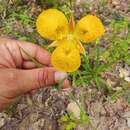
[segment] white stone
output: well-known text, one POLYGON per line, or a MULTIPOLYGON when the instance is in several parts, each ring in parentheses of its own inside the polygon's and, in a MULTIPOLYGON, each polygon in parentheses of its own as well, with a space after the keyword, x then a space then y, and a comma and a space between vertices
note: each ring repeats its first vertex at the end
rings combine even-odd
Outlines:
POLYGON ((130 129, 130 118, 127 118, 127 124, 130 129))
POLYGON ((119 76, 122 78, 128 77, 129 75, 129 71, 123 68, 120 68, 119 71, 119 76))
POLYGON ((130 111, 128 111, 124 113, 123 117, 128 118, 130 118, 130 111))
POLYGON ((130 77, 125 77, 125 79, 124 77, 125 81, 130 82, 130 77))
POLYGON ((4 113, 0 113, 0 128, 6 123, 7 115, 4 113))
POLYGON ((73 113, 75 117, 77 117, 79 120, 80 116, 80 109, 78 105, 74 102, 72 102, 68 104, 67 109, 68 113, 73 113))

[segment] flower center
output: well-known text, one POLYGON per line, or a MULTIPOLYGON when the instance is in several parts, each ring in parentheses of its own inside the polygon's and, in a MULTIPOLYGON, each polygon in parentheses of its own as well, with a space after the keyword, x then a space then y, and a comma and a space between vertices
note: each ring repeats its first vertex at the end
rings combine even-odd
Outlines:
POLYGON ((67 37, 67 40, 73 40, 74 38, 73 34, 69 34, 65 37, 67 37))
POLYGON ((64 52, 65 52, 65 55, 69 55, 71 50, 69 49, 71 48, 66 48, 64 52))
POLYGON ((63 26, 58 26, 56 29, 57 39, 62 39, 64 35, 65 29, 63 26))

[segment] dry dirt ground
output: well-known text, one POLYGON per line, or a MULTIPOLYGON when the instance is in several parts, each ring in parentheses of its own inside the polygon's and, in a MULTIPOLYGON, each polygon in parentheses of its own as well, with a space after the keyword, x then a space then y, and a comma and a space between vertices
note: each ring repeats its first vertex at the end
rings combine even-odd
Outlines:
MULTIPOLYGON (((0 113, 0 130, 62 130, 60 125, 57 120, 66 112, 66 109, 70 101, 66 95, 66 91, 58 91, 54 89, 46 88, 38 90, 36 94, 32 95, 26 94, 18 98, 15 103, 14 102, 10 108, 4 112, 0 113)), ((85 102, 85 108, 91 120, 91 124, 87 126, 80 126, 79 124, 75 130, 130 130, 130 105, 123 97, 119 97, 116 102, 111 101, 107 96, 100 92, 94 89, 82 88, 75 88, 71 90, 65 90, 69 92, 72 91, 78 101, 79 95, 83 94, 86 95, 85 102)), ((95 13, 99 12, 102 19, 107 22, 111 21, 114 11, 122 16, 126 16, 130 18, 130 0, 108 0, 108 2, 105 6, 99 5, 103 3, 101 3, 97 0, 77 0, 75 4, 75 10, 77 19, 82 15, 87 12, 95 13), (84 6, 90 6, 89 8, 84 6)), ((37 8, 35 0, 28 0, 29 4, 37 8)), ((0 27, 0 35, 9 35, 3 32, 3 27, 0 27)), ((26 35, 33 32, 29 27, 28 33, 26 35)), ((24 29, 22 33, 25 33, 24 29)), ((14 37, 14 34, 10 35, 14 37)), ((22 29, 17 29, 20 30, 22 29)))
MULTIPOLYGON (((50 89, 42 89, 33 96, 27 95, 22 97, 14 106, 11 116, 7 115, 8 114, 2 113, 0 115, 0 124, 1 130, 60 130, 60 126, 57 121, 60 116, 66 111, 67 103, 68 105, 68 100, 66 97, 64 92, 60 93, 54 90, 50 89)), ((80 126, 80 125, 75 129, 78 130, 126 130, 130 130, 130 107, 128 103, 122 98, 119 98, 115 103, 111 102, 104 97, 101 93, 96 93, 98 94, 93 97, 91 92, 87 90, 77 89, 73 90, 73 92, 77 97, 78 99, 78 95, 84 91, 87 96, 85 101, 85 105, 87 110, 87 112, 91 118, 91 125, 87 126, 80 126)))

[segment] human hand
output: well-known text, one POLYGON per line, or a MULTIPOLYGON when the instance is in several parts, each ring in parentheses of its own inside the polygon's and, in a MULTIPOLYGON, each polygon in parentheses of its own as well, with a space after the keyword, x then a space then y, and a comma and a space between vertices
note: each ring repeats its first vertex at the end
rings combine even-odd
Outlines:
MULTIPOLYGON (((52 85, 65 78, 66 77, 66 73, 62 73, 57 71, 52 67, 50 65, 50 54, 45 50, 34 44, 26 42, 23 42, 6 38, 0 37, 0 111, 4 108, 18 96, 25 93, 39 88, 43 86, 48 86, 52 85), (26 51, 30 56, 34 58, 40 63, 44 65, 46 67, 40 68, 36 68, 36 66, 31 60, 22 50, 22 49, 26 51)), ((65 79, 63 87, 68 87, 69 85, 69 81, 65 79)))

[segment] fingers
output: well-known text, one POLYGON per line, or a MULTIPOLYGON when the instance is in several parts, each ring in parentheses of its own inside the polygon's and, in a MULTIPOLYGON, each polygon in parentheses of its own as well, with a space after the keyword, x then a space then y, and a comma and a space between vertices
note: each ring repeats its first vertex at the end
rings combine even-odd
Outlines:
POLYGON ((26 69, 31 69, 36 68, 36 66, 33 62, 29 61, 24 61, 23 64, 23 68, 26 69))
MULTIPOLYGON (((21 86, 24 86, 23 91, 24 93, 30 91, 30 90, 34 90, 39 88, 41 87, 45 87, 53 85, 59 82, 68 76, 66 75, 68 74, 61 72, 55 71, 54 68, 50 67, 45 67, 41 69, 37 69, 22 71, 20 75, 24 78, 23 80, 27 82, 23 82, 26 84, 21 86)), ((70 85, 68 81, 68 80, 64 83, 63 87, 68 87, 66 86, 70 85)))
POLYGON ((70 87, 71 85, 69 80, 67 79, 65 79, 63 85, 63 89, 66 89, 70 87))
POLYGON ((0 36, 0 43, 3 43, 1 44, 0 45, 4 44, 2 45, 4 45, 11 56, 13 60, 14 62, 15 60, 16 67, 19 66, 17 67, 22 66, 20 65, 24 62, 22 61, 31 61, 30 57, 26 54, 28 54, 33 58, 35 59, 40 63, 44 65, 50 65, 50 56, 49 52, 35 44, 27 42, 20 41, 8 39, 9 38, 1 38, 0 36))
MULTIPOLYGON (((25 53, 27 53, 33 58, 34 58, 40 63, 47 66, 50 66, 50 54, 45 50, 34 44, 26 42, 21 42, 16 40, 12 40, 5 38, 0 38, 0 47, 1 49, 0 62, 0 108, 1 108, 10 102, 17 96, 30 91, 35 90, 41 87, 49 86, 59 82, 59 81, 64 79, 68 76, 67 75, 66 73, 58 72, 51 67, 47 67, 36 69, 32 69, 36 67, 31 61, 30 57, 25 53), (21 67, 22 68, 27 69, 31 69, 29 70, 21 70, 21 67), (20 68, 20 69, 16 69, 16 68, 20 68)), ((70 84, 69 80, 65 80, 62 87, 66 88, 70 86, 70 84)))
MULTIPOLYGON (((0 69, 0 83, 1 83, 0 87, 1 91, 0 92, 0 96, 8 98, 15 98, 17 96, 30 91, 33 90, 37 89, 41 87, 44 87, 52 85, 58 82, 63 79, 67 77, 66 73, 59 72, 55 71, 52 67, 46 67, 42 68, 29 70, 9 69, 0 69)), ((65 86, 69 85, 68 81, 65 81, 64 86, 67 87, 65 86)))
MULTIPOLYGON (((65 90, 69 88, 70 88, 71 85, 69 80, 67 79, 65 79, 63 83, 63 87, 62 85, 63 90, 65 90)), ((38 89, 33 89, 35 90, 31 90, 29 93, 32 95, 36 94, 38 89)))
POLYGON ((50 65, 50 55, 48 51, 42 48, 41 48, 37 45, 31 43, 25 42, 18 42, 19 47, 22 48, 21 50, 21 53, 24 60, 30 60, 29 56, 23 52, 25 51, 30 55, 30 56, 34 58, 40 63, 46 65, 50 65), (23 48, 24 51, 23 51, 22 50, 23 48))

